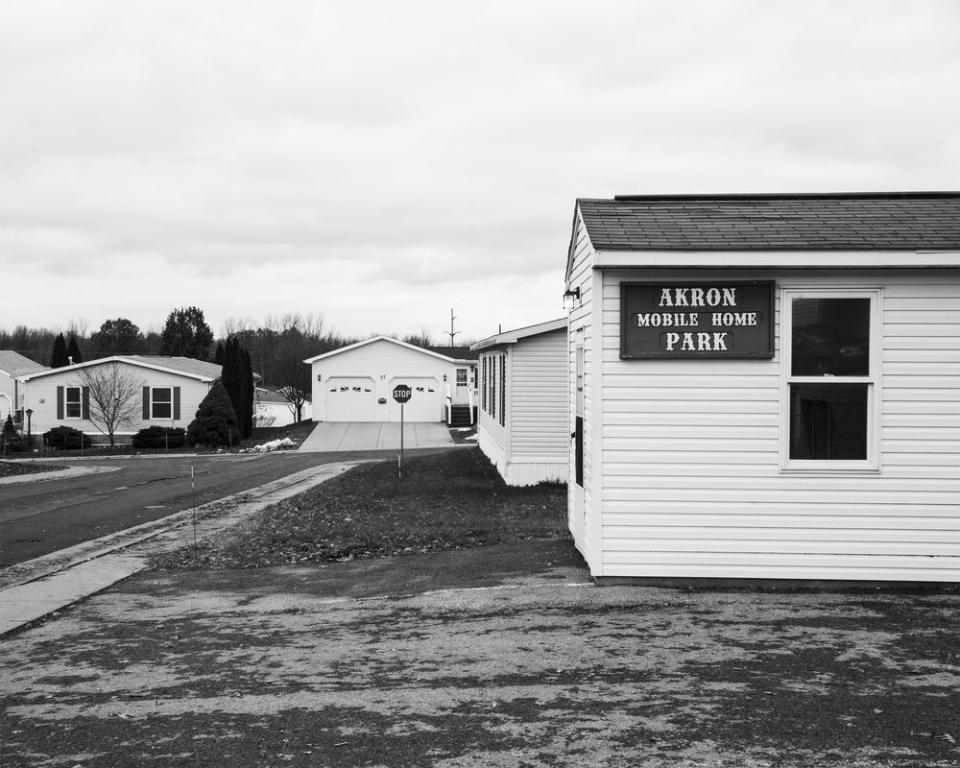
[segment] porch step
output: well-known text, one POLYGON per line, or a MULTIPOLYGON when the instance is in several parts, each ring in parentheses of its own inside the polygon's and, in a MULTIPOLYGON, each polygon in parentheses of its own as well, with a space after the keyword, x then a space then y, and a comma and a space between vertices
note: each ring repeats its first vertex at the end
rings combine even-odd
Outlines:
POLYGON ((451 408, 450 426, 456 427, 469 426, 475 424, 475 409, 468 405, 453 405, 451 408))

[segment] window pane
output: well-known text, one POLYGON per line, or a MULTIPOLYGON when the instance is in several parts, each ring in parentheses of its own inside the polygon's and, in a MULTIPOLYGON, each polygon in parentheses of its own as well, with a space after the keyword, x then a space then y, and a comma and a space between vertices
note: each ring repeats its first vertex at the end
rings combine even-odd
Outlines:
POLYGON ((870 298, 816 298, 812 299, 794 299, 792 303, 792 365, 791 374, 795 376, 869 376, 870 298))
POLYGON ((790 459, 795 460, 865 460, 867 456, 867 402, 869 384, 791 384, 790 389, 790 459))
POLYGON ((81 418, 82 414, 81 405, 81 389, 78 387, 67 387, 65 391, 66 410, 65 414, 67 418, 81 418))
POLYGON ((169 388, 154 388, 152 391, 152 418, 157 419, 168 419, 172 417, 172 409, 171 405, 172 395, 172 390, 169 388))

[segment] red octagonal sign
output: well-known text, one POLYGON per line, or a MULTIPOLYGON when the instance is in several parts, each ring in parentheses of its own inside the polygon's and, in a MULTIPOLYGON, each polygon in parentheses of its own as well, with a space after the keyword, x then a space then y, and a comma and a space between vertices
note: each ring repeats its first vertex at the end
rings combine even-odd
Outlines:
POLYGON ((393 389, 392 394, 395 401, 402 404, 408 402, 412 396, 412 390, 408 385, 400 384, 393 389))

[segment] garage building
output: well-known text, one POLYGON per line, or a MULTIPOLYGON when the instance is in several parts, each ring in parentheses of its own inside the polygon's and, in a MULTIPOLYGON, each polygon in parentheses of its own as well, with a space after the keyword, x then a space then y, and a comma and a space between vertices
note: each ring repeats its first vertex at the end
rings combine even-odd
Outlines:
POLYGON ((568 357, 571 448, 569 483, 569 524, 577 545, 597 578, 822 580, 904 582, 960 582, 960 193, 926 193, 631 196, 577 201, 565 277, 570 300, 568 357))
POLYGON ((378 336, 305 360, 311 367, 313 417, 315 421, 353 421, 364 422, 401 421, 401 407, 392 396, 393 388, 402 384, 411 387, 412 395, 404 407, 404 420, 454 423, 464 415, 468 424, 472 422, 476 376, 476 355, 465 348, 445 348, 446 354, 413 345, 385 336, 378 336))

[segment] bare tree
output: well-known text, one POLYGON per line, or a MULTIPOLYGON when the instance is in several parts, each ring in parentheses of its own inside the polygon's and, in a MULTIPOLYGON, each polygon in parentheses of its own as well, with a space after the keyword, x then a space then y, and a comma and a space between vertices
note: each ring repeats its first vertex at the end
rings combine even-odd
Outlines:
POLYGON ((135 378, 120 363, 115 362, 102 366, 84 368, 80 372, 80 377, 88 393, 89 401, 89 419, 101 433, 108 436, 111 448, 115 445, 115 433, 122 426, 133 421, 141 406, 139 398, 144 382, 135 378))

